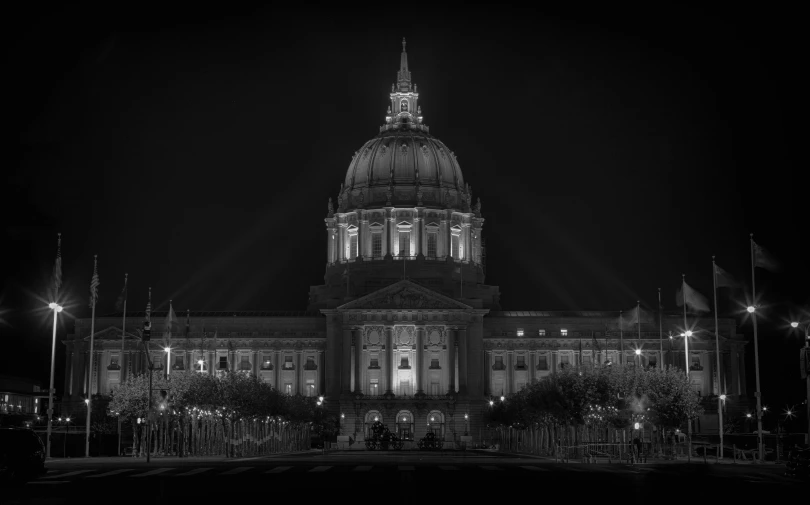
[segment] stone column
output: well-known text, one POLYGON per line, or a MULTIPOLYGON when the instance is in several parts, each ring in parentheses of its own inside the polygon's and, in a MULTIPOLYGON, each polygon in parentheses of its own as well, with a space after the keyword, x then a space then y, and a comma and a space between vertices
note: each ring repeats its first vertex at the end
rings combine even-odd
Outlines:
POLYGON ((386 394, 393 394, 393 376, 394 372, 393 359, 394 355, 393 344, 393 328, 389 326, 385 327, 386 347, 386 373, 384 374, 386 378, 385 390, 386 394))
POLYGON ((536 366, 537 358, 536 360, 537 352, 535 351, 530 351, 529 355, 530 359, 529 362, 530 370, 529 374, 530 378, 530 383, 535 381, 536 377, 536 366))
POLYGON ((415 382, 414 387, 416 394, 424 394, 424 389, 423 379, 424 375, 424 357, 423 353, 424 343, 424 336, 425 330, 424 326, 416 326, 416 343, 414 357, 414 372, 413 377, 415 382))
POLYGON ((350 387, 351 377, 351 371, 350 367, 351 359, 351 351, 352 329, 343 328, 343 339, 341 369, 341 394, 349 394, 351 391, 350 387))
POLYGON ((280 361, 281 357, 281 353, 278 349, 273 352, 274 362, 274 386, 278 391, 282 391, 280 382, 281 374, 280 367, 281 369, 281 363, 280 361))
POLYGON ((484 379, 485 383, 484 390, 484 394, 488 396, 492 396, 492 383, 491 379, 492 365, 492 351, 485 351, 484 374, 484 379))
POLYGON ((325 356, 323 351, 318 351, 317 357, 318 363, 317 379, 318 381, 318 394, 321 395, 326 393, 325 382, 325 356))
POLYGON ((422 218, 418 217, 419 213, 419 208, 415 212, 415 216, 413 222, 413 238, 415 249, 415 256, 423 255, 422 246, 422 228, 423 230, 422 222, 423 222, 422 218))
POLYGON ((255 350, 254 350, 252 354, 253 354, 253 360, 252 366, 253 374, 257 376, 258 376, 259 366, 259 351, 255 350))
POLYGON ((459 328, 458 333, 459 369, 458 368, 459 382, 459 395, 467 395, 468 364, 467 347, 467 328, 459 328))
POLYGON ((449 257, 453 257, 452 244, 452 234, 451 230, 452 224, 452 210, 447 210, 447 219, 445 222, 445 237, 447 256, 449 257))
POLYGON ((302 382, 303 382, 302 359, 302 350, 296 350, 295 353, 295 382, 294 391, 298 394, 305 395, 304 388, 302 382))
POLYGON ((514 351, 508 349, 507 354, 506 377, 506 390, 507 394, 513 393, 513 386, 514 380, 513 376, 514 370, 513 359, 514 351))
POLYGON ((354 357, 354 392, 362 394, 363 390, 361 379, 362 363, 362 351, 363 347, 362 338, 362 332, 357 330, 355 337, 355 343, 354 348, 355 352, 354 357))
POLYGON ((361 258, 365 256, 364 251, 364 239, 366 234, 364 228, 364 223, 362 218, 363 212, 359 210, 356 212, 358 225, 357 230, 357 258, 361 258))
POLYGON ((472 250, 471 243, 472 239, 471 232, 471 228, 469 223, 465 223, 461 226, 463 226, 462 232, 464 243, 464 261, 468 261, 468 262, 472 260, 472 250))
POLYGON ((455 379, 456 373, 455 366, 456 362, 455 351, 455 329, 447 329, 447 351, 448 373, 448 394, 455 394, 455 379))
POLYGON ((393 248, 393 228, 395 219, 396 218, 392 217, 393 209, 386 209, 386 215, 385 238, 385 246, 386 248, 385 255, 394 255, 393 248))

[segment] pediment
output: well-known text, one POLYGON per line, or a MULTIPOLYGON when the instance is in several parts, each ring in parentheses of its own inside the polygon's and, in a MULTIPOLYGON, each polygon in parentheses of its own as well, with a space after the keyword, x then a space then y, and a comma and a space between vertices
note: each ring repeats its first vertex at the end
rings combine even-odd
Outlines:
POLYGON ((432 309, 465 310, 472 309, 472 307, 408 280, 402 280, 338 307, 338 310, 369 309, 432 309))
MULTIPOLYGON (((94 335, 94 339, 121 339, 121 329, 114 326, 109 326, 109 327, 96 331, 94 335)), ((126 331, 125 334, 125 338, 128 339, 140 340, 140 337, 132 332, 126 331)), ((90 340, 90 336, 86 336, 83 340, 88 341, 90 340)))

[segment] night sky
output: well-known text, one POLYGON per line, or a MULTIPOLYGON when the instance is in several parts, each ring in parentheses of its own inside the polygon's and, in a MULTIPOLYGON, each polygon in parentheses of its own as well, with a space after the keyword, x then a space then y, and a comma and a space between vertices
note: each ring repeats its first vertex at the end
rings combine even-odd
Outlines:
MULTIPOLYGON (((657 288, 662 287, 664 308, 672 310, 682 272, 694 289, 712 297, 711 258, 750 287, 749 233, 783 263, 779 276, 757 269, 757 285, 765 311, 760 336, 764 403, 776 409, 803 401, 797 354, 802 339, 785 324, 802 313, 810 321, 810 273, 806 243, 807 192, 795 110, 803 93, 798 13, 699 11, 668 5, 649 11, 558 12, 405 6, 403 12, 381 7, 353 12, 312 7, 299 12, 270 9, 236 12, 199 6, 187 11, 109 11, 73 6, 60 11, 33 9, 19 12, 6 34, 6 121, 13 131, 13 154, 0 199, 4 218, 0 337, 4 348, 3 373, 48 380, 51 318, 42 308, 53 267, 57 231, 63 234, 64 295, 71 306, 58 334, 65 335, 73 317, 89 317, 88 292, 94 254, 99 254, 100 296, 98 314, 112 313, 126 271, 129 275, 129 310, 143 310, 150 285, 155 310, 165 309, 172 298, 175 310, 305 310, 309 286, 322 283, 326 257, 326 199, 336 197, 353 153, 378 133, 398 69, 401 37, 407 37, 410 68, 429 131, 454 150, 475 198, 481 197, 487 250, 487 283, 500 286, 504 310, 616 310, 657 305, 657 288)), ((746 299, 745 291, 720 291, 721 305, 729 313, 746 299)), ((58 357, 56 378, 59 389, 64 358, 58 357)), ((741 318, 740 332, 752 334, 750 322, 741 318)))

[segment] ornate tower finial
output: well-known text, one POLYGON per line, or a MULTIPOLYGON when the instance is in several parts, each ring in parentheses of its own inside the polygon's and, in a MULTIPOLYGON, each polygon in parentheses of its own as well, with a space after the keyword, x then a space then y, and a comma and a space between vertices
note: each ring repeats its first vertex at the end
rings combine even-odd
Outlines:
POLYGON ((404 92, 409 91, 411 87, 411 76, 408 67, 407 53, 405 49, 406 43, 403 37, 403 49, 401 54, 400 69, 397 75, 397 83, 399 90, 404 92))

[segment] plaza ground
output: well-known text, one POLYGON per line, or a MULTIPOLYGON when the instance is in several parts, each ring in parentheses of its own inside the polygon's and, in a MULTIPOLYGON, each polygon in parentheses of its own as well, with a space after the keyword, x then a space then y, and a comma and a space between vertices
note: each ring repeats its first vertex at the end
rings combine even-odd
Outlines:
POLYGON ((703 502, 708 499, 749 500, 753 497, 796 499, 807 485, 783 476, 785 466, 773 464, 718 464, 699 461, 652 462, 634 465, 602 462, 594 464, 556 462, 552 459, 478 451, 456 452, 344 452, 324 454, 318 450, 303 453, 266 457, 242 458, 154 458, 148 465, 144 458, 104 458, 51 460, 47 463, 48 473, 23 485, 7 487, 2 502, 7 504, 190 503, 269 501, 281 498, 302 500, 306 503, 317 501, 371 500, 402 504, 423 503, 432 499, 515 501, 521 499, 557 499, 641 503, 703 502))

